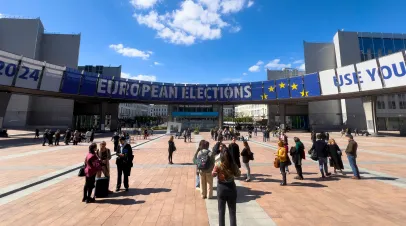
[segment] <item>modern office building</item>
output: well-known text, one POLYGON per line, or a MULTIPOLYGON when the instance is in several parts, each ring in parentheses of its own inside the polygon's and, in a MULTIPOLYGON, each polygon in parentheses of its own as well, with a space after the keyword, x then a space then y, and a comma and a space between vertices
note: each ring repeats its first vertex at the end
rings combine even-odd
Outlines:
MULTIPOLYGON (((57 34, 46 32, 40 19, 0 18, 0 49, 12 53, 37 60, 61 66, 66 66, 72 68, 77 68, 78 64, 80 41, 80 34, 57 34)), ((12 127, 43 126, 61 126, 72 125, 74 105, 74 100, 13 94, 12 95, 8 104, 3 122, 3 126, 8 128, 12 127)))
POLYGON ((105 76, 117 77, 121 77, 121 65, 117 67, 108 66, 98 65, 95 66, 91 65, 87 65, 83 66, 79 66, 78 69, 78 70, 88 72, 99 74, 103 74, 105 76))
POLYGON ((202 130, 209 130, 220 125, 218 123, 223 121, 223 109, 222 105, 168 105, 168 121, 170 121, 182 123, 182 128, 199 128, 202 130))
POLYGON ((224 117, 234 117, 235 107, 232 105, 224 105, 223 107, 223 111, 224 117))
MULTIPOLYGON (((309 73, 340 67, 361 62, 394 53, 405 49, 406 43, 406 35, 402 34, 379 33, 355 32, 339 31, 334 36, 332 43, 316 43, 304 42, 304 49, 306 72, 309 73)), ((334 125, 331 127, 347 127, 365 129, 366 125, 365 115, 361 99, 359 98, 312 102, 308 104, 309 112, 310 124, 316 127, 325 127, 329 125, 334 125)), ((399 130, 400 126, 406 122, 406 98, 405 94, 396 94, 392 95, 379 96, 377 99, 377 122, 378 130, 399 130)))
POLYGON ((150 106, 146 104, 126 103, 120 103, 119 106, 119 119, 129 119, 133 118, 137 116, 149 116, 150 106))
POLYGON ((149 116, 155 116, 166 117, 168 114, 168 105, 156 105, 153 104, 149 105, 149 116))
POLYGON ((235 107, 235 111, 236 117, 252 117, 254 121, 259 121, 263 119, 268 119, 268 109, 266 104, 248 104, 244 105, 239 105, 235 107))
POLYGON ((285 68, 281 70, 271 70, 267 69, 267 79, 269 80, 276 79, 287 78, 304 75, 306 73, 303 71, 299 70, 295 68, 285 68))

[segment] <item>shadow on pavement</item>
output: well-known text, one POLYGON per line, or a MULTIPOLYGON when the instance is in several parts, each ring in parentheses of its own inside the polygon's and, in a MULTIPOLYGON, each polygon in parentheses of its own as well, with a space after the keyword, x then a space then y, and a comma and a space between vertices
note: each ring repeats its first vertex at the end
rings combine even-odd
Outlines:
POLYGON ((268 194, 272 194, 272 192, 268 192, 264 191, 254 190, 250 188, 241 186, 238 186, 237 188, 237 192, 238 196, 237 199, 237 203, 243 203, 256 200, 257 199, 263 196, 268 194))
POLYGON ((327 186, 322 184, 316 183, 309 183, 295 182, 289 183, 289 181, 287 186, 291 186, 306 187, 320 188, 329 187, 327 186))
POLYGON ((143 200, 137 201, 134 199, 127 198, 123 199, 97 199, 96 202, 98 204, 105 204, 122 205, 133 205, 145 203, 145 201, 143 200))
POLYGON ((115 192, 109 195, 108 197, 104 198, 97 199, 97 203, 107 204, 124 205, 132 205, 144 203, 146 201, 140 200, 141 201, 136 201, 135 197, 133 198, 128 197, 130 196, 132 197, 138 195, 142 195, 146 196, 151 194, 165 192, 170 192, 171 190, 172 189, 160 188, 144 188, 142 189, 130 188, 129 191, 120 190, 120 192, 115 192), (124 198, 119 198, 117 197, 126 197, 124 198))

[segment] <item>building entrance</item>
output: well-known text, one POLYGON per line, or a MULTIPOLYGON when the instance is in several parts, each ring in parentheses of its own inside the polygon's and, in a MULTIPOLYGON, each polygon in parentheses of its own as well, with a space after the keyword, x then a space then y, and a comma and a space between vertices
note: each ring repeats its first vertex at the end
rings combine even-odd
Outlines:
POLYGON ((309 128, 308 123, 308 116, 287 116, 287 121, 286 119, 287 124, 291 129, 295 129, 306 130, 309 128))

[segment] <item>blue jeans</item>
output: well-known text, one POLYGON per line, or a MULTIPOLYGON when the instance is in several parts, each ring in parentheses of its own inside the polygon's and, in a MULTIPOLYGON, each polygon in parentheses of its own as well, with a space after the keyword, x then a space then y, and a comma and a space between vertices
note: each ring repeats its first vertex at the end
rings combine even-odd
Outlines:
POLYGON ((360 176, 358 167, 356 161, 356 157, 354 156, 350 156, 348 155, 347 157, 350 165, 352 169, 353 173, 354 176, 359 178, 360 176))
POLYGON ((196 177, 196 182, 195 186, 196 188, 200 187, 200 176, 197 172, 196 177))
POLYGON ((319 157, 318 159, 319 165, 319 169, 322 175, 323 177, 324 175, 324 173, 325 172, 327 174, 328 174, 328 172, 327 157, 319 157), (322 171, 324 167, 324 171, 324 172, 322 171))

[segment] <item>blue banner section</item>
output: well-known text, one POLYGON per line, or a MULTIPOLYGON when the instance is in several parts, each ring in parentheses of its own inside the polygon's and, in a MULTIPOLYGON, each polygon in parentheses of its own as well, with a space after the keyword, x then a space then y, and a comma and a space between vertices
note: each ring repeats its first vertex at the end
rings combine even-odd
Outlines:
POLYGON ((72 94, 78 94, 79 89, 82 75, 81 72, 75 69, 69 68, 67 68, 64 74, 63 83, 61 88, 61 92, 63 93, 72 94))
POLYGON ((179 101, 183 101, 185 99, 183 98, 185 94, 184 91, 185 93, 185 85, 183 84, 176 84, 175 87, 175 93, 174 93, 175 95, 173 96, 173 100, 179 101))
POLYGON ((305 95, 306 93, 303 86, 303 77, 301 76, 297 76, 295 77, 291 77, 290 80, 290 93, 292 98, 297 98, 304 97, 307 95, 305 95))
POLYGON ((208 84, 205 91, 206 98, 208 102, 213 102, 217 101, 218 92, 217 89, 218 89, 217 84, 208 84))
POLYGON ((139 99, 142 100, 150 100, 151 98, 152 85, 151 82, 144 81, 140 81, 140 94, 139 99))
POLYGON ((84 72, 82 79, 80 90, 80 94, 82 95, 93 96, 96 94, 97 84, 98 78, 98 74, 92 73, 84 72))
POLYGON ((130 78, 127 82, 126 99, 138 100, 139 98, 140 88, 140 84, 138 80, 130 80, 130 78))
POLYGON ((306 98, 308 95, 309 97, 314 96, 320 96, 321 94, 320 86, 319 77, 318 73, 312 73, 314 74, 309 74, 304 76, 304 84, 305 94, 306 98))
POLYGON ((252 96, 251 90, 251 86, 250 83, 241 83, 240 86, 240 90, 242 90, 242 94, 240 100, 246 101, 251 100, 252 96))
POLYGON ((228 88, 229 86, 225 84, 219 84, 218 87, 218 101, 228 101, 228 100, 230 96, 230 89, 228 88))
POLYGON ((113 85, 111 93, 111 98, 115 98, 117 99, 121 98, 124 99, 126 95, 127 85, 127 79, 119 78, 118 78, 113 81, 113 85))
POLYGON ((269 100, 274 100, 278 97, 276 97, 276 92, 275 81, 273 80, 269 81, 264 81, 263 88, 264 86, 264 99, 269 100))
POLYGON ((99 77, 97 87, 97 95, 101 97, 111 97, 112 91, 113 91, 114 81, 113 81, 111 76, 101 75, 99 75, 99 77))
POLYGON ((263 93, 263 89, 262 85, 263 86, 262 82, 253 82, 255 83, 251 83, 252 99, 253 100, 265 100, 265 98, 263 93))
POLYGON ((164 86, 162 86, 162 83, 153 82, 151 85, 151 100, 161 100, 162 98, 162 90, 164 86))
POLYGON ((196 101, 201 102, 205 102, 207 100, 205 92, 206 86, 204 85, 196 85, 195 88, 196 97, 196 101))
POLYGON ((175 117, 183 117, 187 116, 198 117, 218 117, 218 112, 172 112, 172 116, 175 117))
POLYGON ((231 84, 230 83, 229 88, 226 89, 226 91, 225 95, 228 96, 228 100, 231 101, 237 101, 241 100, 241 96, 243 95, 243 90, 241 89, 242 87, 238 84, 231 84))
POLYGON ((290 98, 290 95, 289 88, 290 90, 289 83, 288 79, 280 79, 275 81, 276 85, 277 97, 279 99, 283 99, 290 98))

